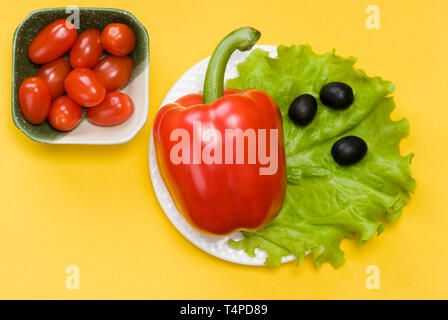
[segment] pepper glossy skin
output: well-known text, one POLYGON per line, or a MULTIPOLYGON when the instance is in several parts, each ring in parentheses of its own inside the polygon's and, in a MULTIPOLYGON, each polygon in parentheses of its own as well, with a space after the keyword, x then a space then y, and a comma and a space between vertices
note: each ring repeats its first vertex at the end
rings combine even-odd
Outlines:
POLYGON ((244 51, 250 49, 260 36, 258 30, 248 27, 235 30, 223 39, 214 51, 209 63, 204 84, 204 95, 192 94, 183 97, 159 110, 154 123, 153 134, 158 167, 162 178, 178 210, 195 229, 205 234, 220 236, 239 230, 253 231, 257 230, 276 217, 282 206, 286 190, 286 167, 281 114, 274 100, 266 93, 259 90, 249 89, 241 92, 223 89, 224 72, 227 62, 234 50, 244 51), (266 155, 275 162, 275 170, 263 175, 261 170, 270 167, 272 163, 261 156, 263 147, 266 155), (238 131, 242 133, 254 132, 255 138, 244 137, 234 135, 238 131), (260 140, 260 132, 265 132, 265 140, 260 140), (172 157, 177 155, 181 157, 181 161, 172 157), (180 144, 189 148, 179 148, 180 144), (175 131, 183 133, 176 136, 175 131), (229 139, 226 133, 231 132, 229 139), (207 154, 211 157, 206 161, 207 154))
MULTIPOLYGON (((158 167, 165 184, 178 210, 194 228, 203 233, 211 235, 226 235, 238 230, 255 231, 276 217, 283 203, 286 189, 286 172, 281 115, 275 103, 269 95, 261 91, 250 89, 237 94, 226 95, 210 105, 179 105, 179 100, 194 101, 201 95, 189 96, 179 99, 178 103, 164 106, 157 115, 154 125, 154 140, 158 167), (183 128, 189 132, 189 136, 193 137, 193 121, 200 121, 203 128, 215 128, 224 138, 226 129, 255 129, 278 130, 278 168, 274 175, 260 175, 260 168, 265 167, 257 158, 256 164, 236 164, 236 143, 234 138, 232 164, 224 164, 224 146, 222 164, 193 164, 192 153, 190 151, 190 164, 174 164, 170 158, 171 150, 179 141, 171 141, 170 136, 174 129, 183 128)), ((210 144, 210 140, 201 141, 201 149, 210 144)), ((244 146, 244 153, 247 157, 249 150, 247 140, 244 146)), ((270 151, 270 145, 265 149, 270 151)))

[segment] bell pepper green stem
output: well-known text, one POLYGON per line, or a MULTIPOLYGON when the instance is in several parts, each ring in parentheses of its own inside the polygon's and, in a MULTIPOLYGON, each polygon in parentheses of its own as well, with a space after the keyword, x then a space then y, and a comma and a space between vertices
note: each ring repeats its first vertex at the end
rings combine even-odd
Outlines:
POLYGON ((224 95, 224 77, 226 66, 230 57, 235 50, 246 51, 252 48, 253 46, 260 37, 260 32, 253 28, 249 27, 242 27, 228 34, 218 45, 213 53, 208 66, 204 82, 203 99, 203 104, 209 104, 213 102, 224 95))

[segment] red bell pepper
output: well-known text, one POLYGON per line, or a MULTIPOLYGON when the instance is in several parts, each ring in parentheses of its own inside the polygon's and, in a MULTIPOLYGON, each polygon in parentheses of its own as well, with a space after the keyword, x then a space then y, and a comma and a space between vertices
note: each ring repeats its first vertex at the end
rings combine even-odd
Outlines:
POLYGON ((286 189, 286 171, 281 114, 273 99, 266 93, 259 90, 251 89, 240 92, 236 90, 223 90, 224 76, 226 65, 232 53, 237 49, 242 51, 249 50, 260 37, 260 33, 253 28, 245 27, 236 30, 223 39, 214 52, 209 63, 204 84, 204 95, 196 94, 188 95, 160 109, 156 117, 153 129, 154 140, 158 167, 162 178, 178 210, 195 229, 209 235, 226 235, 238 230, 255 231, 276 217, 283 203, 286 189))

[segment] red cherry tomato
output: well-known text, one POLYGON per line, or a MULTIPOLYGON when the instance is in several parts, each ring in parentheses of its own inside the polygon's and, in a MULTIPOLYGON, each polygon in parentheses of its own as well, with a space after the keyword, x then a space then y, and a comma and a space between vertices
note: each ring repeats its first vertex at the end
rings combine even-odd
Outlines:
POLYGON ((101 34, 99 30, 95 29, 89 29, 80 34, 78 38, 70 51, 69 57, 71 66, 74 68, 93 68, 100 58, 103 52, 103 49, 101 43, 101 34))
POLYGON ((77 32, 74 25, 65 19, 57 19, 40 31, 32 41, 28 49, 28 55, 31 60, 32 61, 37 64, 43 64, 51 61, 59 57, 69 50, 75 42, 77 38, 77 32))
POLYGON ((131 28, 124 24, 118 23, 113 23, 106 26, 103 30, 101 34, 101 41, 103 48, 112 54, 118 56, 123 56, 127 55, 134 49, 136 40, 134 33, 131 28))
POLYGON ((83 68, 77 68, 70 72, 70 73, 65 80, 65 88, 68 95, 73 100, 77 103, 83 106, 90 107, 98 105, 104 100, 106 93, 106 89, 103 80, 93 71, 89 69, 83 68))
POLYGON ((61 96, 52 103, 48 117, 51 126, 58 130, 63 131, 69 131, 74 129, 79 123, 82 117, 82 107, 67 96, 61 96))
POLYGON ((105 126, 110 126, 119 124, 127 120, 132 114, 134 110, 134 106, 132 101, 130 97, 124 93, 118 92, 109 92, 104 100, 99 106, 88 109, 86 115, 89 121, 96 125, 105 126))
POLYGON ((107 92, 109 92, 118 90, 124 86, 128 81, 131 75, 132 71, 133 63, 132 59, 126 56, 122 57, 112 56, 107 56, 98 63, 93 70, 102 78, 105 84, 107 92))
POLYGON ((57 98, 61 96, 65 93, 64 82, 65 79, 71 70, 70 66, 67 60, 63 58, 59 58, 47 63, 40 67, 38 71, 36 76, 42 79, 46 82, 49 87, 52 101, 57 98))
POLYGON ((48 115, 50 109, 51 101, 50 89, 49 88, 45 81, 37 77, 31 77, 24 80, 21 85, 19 89, 19 102, 22 113, 26 119, 33 124, 39 124, 45 121, 48 115))

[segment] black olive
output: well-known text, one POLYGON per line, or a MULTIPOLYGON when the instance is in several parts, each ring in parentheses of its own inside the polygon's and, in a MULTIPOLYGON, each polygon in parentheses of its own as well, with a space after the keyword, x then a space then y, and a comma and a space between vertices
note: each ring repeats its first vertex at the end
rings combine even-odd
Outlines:
POLYGON ((303 94, 294 99, 294 100, 291 104, 288 110, 288 115, 293 122, 298 125, 305 126, 309 124, 314 118, 316 114, 317 110, 317 101, 312 95, 308 94, 303 94))
POLYGON ((348 85, 344 83, 340 82, 332 82, 325 85, 321 88, 320 95, 320 99, 323 104, 333 109, 339 110, 348 108, 352 104, 354 100, 354 96, 352 88, 348 85))
POLYGON ((335 142, 331 150, 331 154, 336 162, 341 165, 350 165, 355 163, 359 161, 366 155, 367 151, 367 146, 366 142, 362 139, 356 136, 347 136, 342 138, 335 142))

